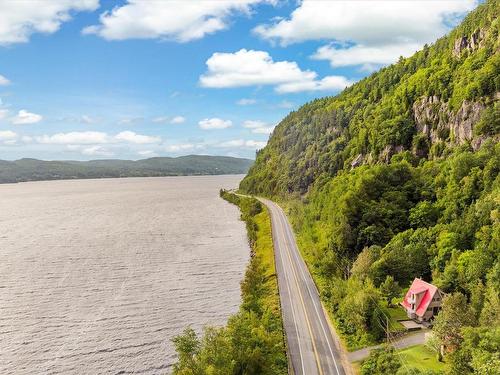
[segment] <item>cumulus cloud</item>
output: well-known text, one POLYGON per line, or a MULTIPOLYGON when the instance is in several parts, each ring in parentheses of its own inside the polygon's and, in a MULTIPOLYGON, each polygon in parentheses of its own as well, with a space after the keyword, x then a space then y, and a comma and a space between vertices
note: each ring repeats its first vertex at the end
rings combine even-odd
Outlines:
POLYGON ((263 127, 267 125, 265 122, 257 120, 247 120, 243 122, 243 127, 250 129, 253 129, 263 127))
POLYGON ((41 115, 29 112, 28 111, 23 109, 19 111, 17 115, 12 118, 11 117, 11 122, 16 125, 32 124, 40 122, 43 118, 41 115))
POLYGON ((6 86, 10 84, 10 80, 8 80, 5 76, 1 75, 0 76, 0 86, 6 86))
POLYGON ((176 116, 170 120, 170 123, 173 124, 181 124, 185 122, 186 120, 186 118, 182 116, 176 116))
POLYGON ((255 104, 257 102, 256 99, 251 99, 243 98, 239 100, 235 103, 238 105, 244 106, 251 105, 255 104))
POLYGON ((83 155, 92 156, 105 156, 107 157, 112 156, 115 154, 113 152, 101 146, 96 145, 94 146, 87 147, 82 149, 81 152, 83 155))
POLYGON ((17 133, 13 132, 14 131, 7 130, 1 131, 0 129, 0 143, 7 144, 5 145, 13 144, 17 142, 18 137, 17 133))
POLYGON ((0 107, 0 120, 6 117, 7 117, 7 116, 9 112, 7 109, 1 109, 0 107))
POLYGON ((279 93, 294 93, 306 91, 340 91, 353 84, 353 82, 342 76, 327 76, 320 80, 292 82, 280 85, 275 89, 279 93))
POLYGON ((167 116, 160 116, 155 118, 154 119, 153 117, 152 122, 157 123, 164 123, 177 124, 181 124, 185 122, 186 120, 186 118, 182 116, 176 116, 172 118, 171 118, 167 116))
POLYGON ((180 144, 174 144, 166 146, 165 149, 168 152, 176 153, 181 152, 187 152, 196 150, 200 150, 205 148, 205 145, 201 143, 182 143, 180 144))
POLYGON ((206 62, 208 71, 200 77, 200 86, 212 88, 227 88, 257 85, 274 85, 277 93, 293 93, 303 91, 333 91, 343 89, 351 83, 345 77, 337 76, 328 76, 318 81, 316 72, 308 70, 301 70, 296 62, 284 61, 273 61, 272 57, 265 51, 259 51, 242 49, 234 53, 214 53, 206 62))
POLYGON ((252 133, 257 134, 263 134, 268 135, 272 133, 275 127, 276 126, 265 126, 267 127, 263 127, 252 129, 252 133))
POLYGON ((87 115, 82 115, 80 118, 80 122, 86 124, 94 124, 97 120, 87 115))
POLYGON ((362 65, 363 70, 368 71, 376 70, 379 66, 389 64, 395 62, 401 56, 410 56, 423 46, 417 43, 396 43, 398 44, 379 46, 371 46, 357 45, 347 48, 342 48, 332 44, 321 46, 311 58, 318 60, 325 60, 329 61, 332 67, 341 67, 357 65, 362 65))
POLYGON ((85 131, 81 132, 75 131, 76 132, 58 133, 51 135, 45 135, 37 136, 34 138, 36 142, 43 144, 48 144, 71 145, 75 147, 79 145, 96 145, 120 143, 139 144, 156 144, 161 142, 161 137, 143 135, 130 131, 123 131, 113 136, 110 135, 104 132, 92 131, 85 131))
POLYGON ((73 145, 96 144, 104 144, 110 142, 110 138, 107 133, 102 132, 90 131, 83 132, 78 132, 58 133, 51 135, 44 135, 35 137, 35 139, 38 143, 45 144, 56 144, 73 145))
POLYGON ((266 51, 260 51, 242 49, 234 53, 214 53, 206 62, 208 72, 200 77, 200 82, 203 87, 220 88, 249 86, 254 85, 272 85, 284 83, 308 80, 312 80, 316 77, 316 73, 311 71, 302 71, 295 62, 284 61, 274 62, 271 56, 266 51))
POLYGON ((143 117, 124 117, 118 121, 118 124, 123 125, 132 125, 137 124, 145 120, 144 119, 143 117))
POLYGON ((115 137, 116 140, 123 141, 130 143, 139 144, 148 144, 159 143, 161 142, 161 138, 159 137, 143 135, 130 131, 125 131, 118 133, 115 137))
POLYGON ((400 55, 407 56, 446 33, 454 22, 477 5, 477 0, 449 0, 435 1, 430 5, 428 1, 393 1, 387 0, 377 1, 376 6, 370 1, 321 1, 303 0, 288 18, 278 20, 271 24, 257 26, 254 30, 256 34, 265 39, 278 42, 283 45, 311 40, 328 40, 337 42, 320 48, 313 58, 329 60, 332 67, 356 65, 385 64, 394 62, 400 55))
POLYGON ((153 118, 151 121, 154 123, 164 123, 168 122, 169 118, 170 117, 164 116, 160 116, 153 118))
POLYGON ((99 0, 68 0, 46 1, 42 2, 35 0, 8 0, 6 1, 0 1, 0 45, 7 45, 15 43, 27 42, 33 33, 38 33, 51 34, 59 30, 61 24, 71 20, 71 12, 91 11, 96 10, 99 5, 99 0))
POLYGON ((266 142, 264 141, 247 140, 241 139, 233 139, 235 140, 230 140, 221 142, 216 146, 223 148, 241 148, 260 149, 266 146, 266 142))
POLYGON ((247 120, 243 122, 243 127, 249 129, 252 133, 257 134, 264 134, 268 135, 271 134, 274 129, 275 126, 269 125, 268 123, 261 121, 247 120))
POLYGON ((253 5, 265 2, 275 2, 271 0, 227 0, 223 1, 209 0, 198 2, 181 0, 175 1, 156 1, 128 0, 124 5, 115 7, 112 11, 107 11, 100 15, 100 24, 89 26, 83 29, 83 34, 95 34, 107 40, 146 39, 164 39, 185 42, 202 38, 207 35, 227 28, 229 19, 234 14, 250 14, 253 5))
POLYGON ((219 118, 207 118, 202 120, 198 123, 200 128, 204 130, 223 129, 224 129, 228 128, 232 126, 232 121, 228 120, 224 120, 219 118))
POLYGON ((137 152, 137 154, 143 157, 153 157, 158 155, 152 150, 141 150, 137 152))

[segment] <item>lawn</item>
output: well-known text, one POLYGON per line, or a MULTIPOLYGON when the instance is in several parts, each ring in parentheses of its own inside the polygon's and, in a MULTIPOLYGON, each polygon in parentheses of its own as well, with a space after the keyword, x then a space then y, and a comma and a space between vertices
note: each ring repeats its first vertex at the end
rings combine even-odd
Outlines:
POLYGON ((394 306, 396 307, 385 308, 389 315, 390 322, 389 323, 389 330, 392 332, 404 331, 407 329, 397 320, 404 320, 408 319, 406 314, 404 310, 398 306, 394 306))
POLYGON ((443 370, 444 364, 437 360, 437 354, 426 346, 424 345, 417 345, 408 348, 402 349, 397 351, 402 362, 409 367, 415 367, 422 370, 429 370, 438 371, 443 370))

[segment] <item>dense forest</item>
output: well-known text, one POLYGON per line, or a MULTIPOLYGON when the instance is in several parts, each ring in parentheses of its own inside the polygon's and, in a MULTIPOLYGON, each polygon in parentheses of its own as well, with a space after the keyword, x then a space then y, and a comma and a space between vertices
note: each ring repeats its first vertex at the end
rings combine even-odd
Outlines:
POLYGON ((247 159, 229 157, 200 155, 189 155, 175 158, 167 157, 158 157, 134 161, 130 160, 111 160, 75 161, 46 161, 34 159, 22 159, 14 161, 6 161, 0 160, 0 183, 8 183, 28 181, 70 179, 101 178, 169 176, 178 175, 208 175, 231 174, 245 174, 253 162, 247 159))
POLYGON ((241 285, 242 302, 239 312, 230 318, 226 327, 207 327, 200 338, 190 327, 173 340, 178 356, 178 361, 174 366, 173 375, 240 374, 284 375, 288 373, 288 369, 276 274, 275 270, 270 218, 267 211, 260 202, 253 198, 241 197, 221 189, 221 197, 240 207, 241 218, 246 224, 249 243, 252 250, 251 258, 241 285))
MULTIPOLYGON (((500 4, 498 0, 489 0, 482 4, 448 35, 413 55, 375 73, 333 97, 318 99, 289 114, 275 129, 266 147, 257 154, 256 162, 240 185, 242 191, 274 198, 287 208, 301 249, 321 293, 322 298, 347 346, 353 349, 381 342, 393 333, 389 318, 395 305, 416 276, 433 283, 446 293, 442 309, 434 322, 434 344, 445 365, 446 374, 500 374, 500 143, 500 4)), ((363 374, 419 373, 403 366, 389 349, 374 353, 361 369, 363 374)))

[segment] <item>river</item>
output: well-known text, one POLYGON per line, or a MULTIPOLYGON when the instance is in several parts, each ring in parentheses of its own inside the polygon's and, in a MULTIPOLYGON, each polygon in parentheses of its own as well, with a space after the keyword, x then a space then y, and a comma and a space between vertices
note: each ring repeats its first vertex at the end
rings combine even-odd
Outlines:
POLYGON ((229 315, 237 311, 240 300, 239 286, 249 255, 244 224, 240 221, 238 209, 218 197, 219 188, 235 188, 243 176, 198 176, 55 181, 0 185, 0 374, 168 374, 175 357, 171 339, 189 324, 199 332, 204 324, 223 325, 229 315))

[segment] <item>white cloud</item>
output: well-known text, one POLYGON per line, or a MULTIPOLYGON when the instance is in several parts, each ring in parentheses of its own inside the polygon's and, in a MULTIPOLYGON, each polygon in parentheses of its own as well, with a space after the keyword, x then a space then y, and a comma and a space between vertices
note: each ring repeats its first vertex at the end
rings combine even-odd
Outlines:
POLYGON ((154 123, 164 123, 168 122, 169 118, 170 117, 164 116, 158 116, 160 117, 156 117, 151 120, 154 123))
POLYGON ((14 132, 9 130, 4 130, 6 131, 0 131, 0 143, 8 144, 12 144, 16 142, 18 137, 17 133, 14 132))
POLYGON ((219 88, 238 87, 256 85, 271 85, 308 80, 312 80, 316 78, 316 73, 311 71, 302 71, 295 62, 284 61, 274 62, 270 55, 264 51, 259 51, 242 49, 234 53, 214 53, 206 62, 208 72, 200 77, 200 82, 203 87, 219 88))
POLYGON ((259 85, 276 85, 275 90, 279 93, 293 93, 301 91, 333 91, 343 89, 351 83, 345 77, 335 76, 329 76, 317 81, 317 73, 309 70, 304 71, 299 68, 296 62, 284 61, 275 62, 267 52, 242 49, 234 53, 214 53, 206 62, 208 70, 200 79, 200 86, 214 88, 226 88, 259 85))
POLYGON ((171 118, 167 116, 160 116, 155 118, 154 119, 153 117, 152 122, 157 123, 167 123, 167 122, 171 124, 181 124, 185 122, 186 120, 186 118, 182 116, 176 116, 172 118, 171 118))
POLYGON ((98 8, 99 4, 99 0, 68 0, 46 1, 41 2, 37 0, 5 0, 0 2, 0 45, 7 45, 15 43, 27 42, 32 34, 37 32, 47 34, 51 34, 59 30, 62 23, 71 20, 71 12, 92 11, 98 8))
POLYGON ((204 130, 221 129, 223 129, 228 128, 232 126, 232 121, 228 120, 224 120, 219 118, 207 118, 202 120, 198 123, 200 128, 204 130))
POLYGON ((0 107, 0 120, 6 117, 7 117, 7 116, 9 112, 7 109, 1 109, 0 107))
POLYGON ((320 80, 292 82, 280 85, 275 89, 279 93, 294 93, 306 91, 339 91, 344 89, 354 83, 343 76, 327 76, 320 80))
POLYGON ((371 47, 362 45, 357 45, 347 48, 336 47, 335 45, 326 45, 318 49, 312 58, 318 60, 329 60, 331 67, 341 67, 357 65, 364 65, 364 70, 371 71, 376 70, 379 65, 386 65, 395 62, 401 56, 410 56, 422 47, 419 43, 399 43, 393 45, 375 46, 371 47))
POLYGON ((181 124, 185 122, 186 120, 186 118, 182 116, 176 116, 170 120, 170 123, 173 124, 181 124))
POLYGON ((272 133, 275 127, 276 126, 265 126, 267 127, 263 127, 252 129, 252 133, 257 134, 263 134, 268 135, 272 133))
POLYGON ((204 149, 205 145, 200 143, 196 144, 192 143, 185 143, 183 144, 175 144, 166 146, 165 150, 168 152, 172 152, 173 153, 190 151, 204 149))
POLYGON ((150 157, 157 156, 157 154, 152 150, 140 150, 142 151, 138 151, 137 154, 143 157, 150 157))
POLYGON ((81 122, 85 124, 92 124, 96 122, 96 119, 93 118, 87 115, 82 115, 80 119, 80 123, 81 122))
POLYGON ((0 86, 6 86, 10 84, 10 80, 8 80, 5 76, 1 75, 0 76, 0 86))
POLYGON ((143 135, 130 131, 125 131, 118 133, 115 137, 116 140, 123 141, 130 143, 139 144, 148 144, 159 143, 161 142, 161 138, 159 137, 143 135))
POLYGON ((231 140, 220 142, 217 146, 217 147, 226 148, 242 148, 259 149, 264 148, 267 142, 263 141, 248 140, 240 139, 233 139, 235 140, 231 140))
POLYGON ((243 127, 251 130, 252 133, 257 134, 264 134, 268 135, 271 134, 274 129, 275 126, 272 126, 262 121, 247 120, 243 122, 243 127))
POLYGON ((263 127, 267 125, 265 122, 257 120, 247 120, 243 122, 243 127, 245 128, 252 129, 259 128, 263 127))
POLYGON ((245 142, 245 146, 250 148, 261 149, 265 147, 267 143, 268 142, 263 141, 259 141, 249 140, 245 142))
POLYGON ((92 156, 105 156, 107 157, 112 156, 115 154, 113 152, 101 146, 95 145, 96 146, 92 146, 84 148, 83 148, 81 152, 83 155, 92 156))
POLYGON ((51 135, 43 135, 35 137, 36 142, 43 144, 52 144, 71 145, 74 147, 78 148, 78 145, 95 145, 117 143, 123 142, 133 144, 153 144, 162 142, 160 137, 143 135, 130 131, 123 131, 113 136, 111 136, 104 132, 92 131, 85 131, 83 132, 78 132, 58 133, 51 135))
POLYGON ((133 125, 141 122, 145 120, 144 119, 143 117, 124 117, 118 121, 118 124, 123 125, 133 125))
POLYGON ((477 4, 477 0, 446 0, 429 2, 425 1, 394 1, 386 0, 374 2, 365 0, 355 1, 321 1, 303 0, 287 19, 281 19, 269 25, 260 25, 253 29, 255 33, 265 39, 277 41, 283 45, 311 40, 328 40, 337 42, 336 46, 330 45, 320 48, 313 58, 329 60, 332 67, 359 65, 364 64, 366 69, 372 64, 387 64, 396 61, 399 56, 409 56, 425 44, 432 42, 447 32, 452 24, 456 22, 458 17, 473 9, 477 4))
POLYGON ((223 1, 209 0, 198 2, 182 0, 176 1, 156 1, 128 0, 126 4, 116 7, 111 11, 104 12, 100 17, 100 24, 87 27, 83 30, 83 34, 95 34, 107 40, 146 39, 165 39, 183 42, 199 39, 205 36, 227 28, 230 16, 236 13, 250 14, 253 5, 264 2, 270 2, 266 0, 227 0, 223 1))
POLYGON ((106 133, 102 132, 88 131, 83 132, 79 132, 57 133, 53 135, 44 135, 35 137, 35 139, 38 143, 45 144, 59 144, 72 145, 95 144, 104 144, 110 142, 110 138, 106 133))
POLYGON ((239 100, 235 103, 238 105, 244 106, 251 105, 255 104, 257 102, 256 99, 251 99, 243 98, 239 100))
POLYGON ((43 118, 41 115, 29 112, 28 111, 23 109, 19 111, 17 115, 12 118, 11 117, 11 122, 16 125, 32 124, 40 122, 43 118))

